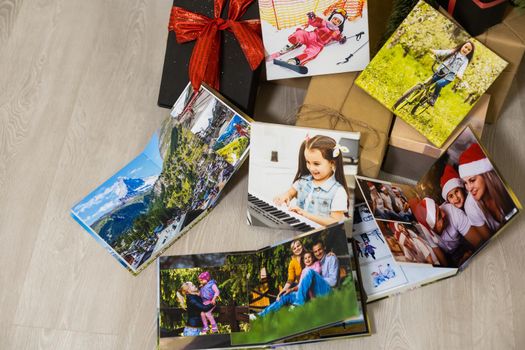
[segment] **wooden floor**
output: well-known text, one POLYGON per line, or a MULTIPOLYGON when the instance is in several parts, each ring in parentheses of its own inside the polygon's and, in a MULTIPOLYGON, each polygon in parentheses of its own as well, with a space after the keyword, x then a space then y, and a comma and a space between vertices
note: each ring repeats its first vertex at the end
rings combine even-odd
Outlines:
MULTIPOLYGON (((112 259, 68 214, 69 208, 139 153, 168 111, 157 107, 156 103, 164 54, 171 1, 103 0, 42 0, 38 1, 0 0, 0 349, 154 349, 156 342, 156 269, 153 265, 135 278, 112 259)), ((525 243, 524 239, 525 219, 523 214, 507 231, 484 250, 464 273, 456 277, 373 304, 369 307, 374 333, 371 337, 307 346, 303 348, 348 349, 525 349, 525 243)), ((290 233, 248 228, 245 224, 247 169, 245 165, 214 212, 169 249, 168 254, 181 254, 252 249, 286 237, 290 233)), ((525 197, 525 157, 523 138, 525 134, 525 68, 514 83, 502 120, 495 125, 487 127, 483 138, 501 171, 522 201, 525 197)), ((307 81, 302 81, 295 87, 266 84, 260 90, 257 118, 282 122, 302 99, 307 81)))

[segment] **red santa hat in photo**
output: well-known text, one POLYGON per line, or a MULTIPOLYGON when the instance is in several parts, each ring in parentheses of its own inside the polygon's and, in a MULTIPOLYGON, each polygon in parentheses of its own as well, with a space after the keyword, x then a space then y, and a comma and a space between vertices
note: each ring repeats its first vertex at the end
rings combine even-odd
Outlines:
POLYGON ((371 182, 367 182, 367 184, 369 188, 369 190, 376 190, 376 189, 375 185, 371 182))
POLYGON ((413 212, 418 222, 427 228, 427 229, 432 230, 435 228, 437 212, 437 206, 434 200, 430 198, 426 197, 417 204, 413 212))
POLYGON ((490 171, 494 169, 490 161, 485 155, 483 151, 478 143, 473 143, 461 154, 459 158, 459 162, 458 171, 461 178, 477 175, 490 171))
POLYGON ((440 180, 440 184, 442 189, 442 196, 445 201, 447 200, 447 194, 452 190, 457 187, 463 187, 463 182, 459 176, 457 172, 451 165, 447 164, 444 169, 442 176, 440 180))

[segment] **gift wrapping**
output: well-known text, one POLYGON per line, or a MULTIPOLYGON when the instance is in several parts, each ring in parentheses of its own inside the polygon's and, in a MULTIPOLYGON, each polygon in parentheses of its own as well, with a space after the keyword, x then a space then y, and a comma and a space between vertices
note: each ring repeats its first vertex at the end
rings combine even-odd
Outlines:
POLYGON ((509 0, 438 0, 438 3, 464 27, 470 34, 475 36, 483 33, 486 29, 499 23, 502 21, 505 11, 509 4, 509 0))
POLYGON ((391 112, 353 83, 357 76, 357 72, 350 72, 341 74, 312 77, 304 101, 305 105, 323 106, 338 111, 347 121, 333 120, 330 116, 304 119, 299 117, 295 125, 306 127, 353 131, 361 131, 361 151, 359 159, 359 170, 360 174, 371 177, 377 177, 383 159, 387 144, 388 134, 392 121, 391 112))
MULTIPOLYGON (((235 36, 228 30, 221 31, 220 64, 219 92, 248 115, 252 115, 254 107, 260 69, 252 71, 246 58, 235 36)), ((159 107, 171 108, 188 83, 189 79, 188 73, 189 63, 196 41, 187 42, 182 44, 177 43, 175 31, 169 31, 158 101, 159 107)), ((174 0, 172 5, 212 18, 214 17, 214 0, 174 0)), ((259 19, 259 13, 257 1, 253 1, 241 19, 259 19)), ((229 5, 226 4, 221 17, 226 19, 229 5)))
POLYGON ((493 123, 497 121, 500 115, 513 80, 516 74, 525 52, 525 9, 513 8, 506 16, 502 23, 490 28, 487 32, 475 38, 481 42, 509 63, 507 67, 504 71, 495 81, 487 91, 491 96, 486 122, 493 123))
POLYGON ((422 135, 415 129, 401 119, 396 118, 390 135, 389 144, 382 168, 385 172, 415 180, 419 180, 428 170, 433 163, 441 156, 455 139, 468 124, 479 139, 482 133, 486 116, 491 98, 488 94, 484 94, 443 146, 439 148, 433 145, 422 135))

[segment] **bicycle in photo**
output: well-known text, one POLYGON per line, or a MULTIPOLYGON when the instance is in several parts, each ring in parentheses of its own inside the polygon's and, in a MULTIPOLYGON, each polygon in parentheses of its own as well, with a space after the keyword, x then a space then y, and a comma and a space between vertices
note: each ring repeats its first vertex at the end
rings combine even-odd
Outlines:
POLYGON ((437 80, 433 82, 432 78, 436 73, 439 78, 438 80, 446 76, 451 70, 440 60, 434 56, 434 62, 432 66, 433 75, 424 82, 417 84, 404 93, 395 103, 393 106, 394 111, 403 109, 404 108, 410 108, 410 112, 412 115, 419 116, 425 112, 431 105, 429 102, 435 92, 437 80), (441 70, 436 68, 442 66, 441 70))

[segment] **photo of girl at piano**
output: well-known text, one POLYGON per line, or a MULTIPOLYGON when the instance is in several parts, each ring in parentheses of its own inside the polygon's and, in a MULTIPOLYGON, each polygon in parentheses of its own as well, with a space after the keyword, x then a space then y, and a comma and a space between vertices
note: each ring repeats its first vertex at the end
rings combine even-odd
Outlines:
POLYGON ((274 198, 274 203, 278 205, 286 205, 290 211, 294 212, 322 226, 327 226, 344 220, 347 216, 349 204, 349 192, 343 169, 343 152, 348 152, 346 147, 339 145, 332 137, 317 135, 311 138, 307 136, 300 146, 299 154, 298 169, 291 186, 288 191, 274 198), (291 205, 294 198, 296 203, 291 205))

